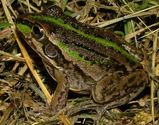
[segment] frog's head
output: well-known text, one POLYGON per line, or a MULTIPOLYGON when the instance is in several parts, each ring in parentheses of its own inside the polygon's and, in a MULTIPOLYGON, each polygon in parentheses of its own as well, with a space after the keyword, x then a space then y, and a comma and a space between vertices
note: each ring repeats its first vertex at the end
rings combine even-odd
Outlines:
POLYGON ((58 43, 58 39, 56 38, 54 34, 52 34, 50 29, 51 29, 50 25, 44 21, 43 20, 41 21, 35 20, 37 19, 33 17, 37 16, 39 19, 40 17, 42 18, 40 15, 28 14, 21 16, 17 19, 17 25, 16 23, 17 29, 17 30, 20 35, 35 52, 42 58, 43 62, 48 63, 47 65, 53 66, 56 68, 63 70, 62 65, 64 64, 61 62, 65 61, 62 54, 60 49, 59 48, 56 44, 58 43))

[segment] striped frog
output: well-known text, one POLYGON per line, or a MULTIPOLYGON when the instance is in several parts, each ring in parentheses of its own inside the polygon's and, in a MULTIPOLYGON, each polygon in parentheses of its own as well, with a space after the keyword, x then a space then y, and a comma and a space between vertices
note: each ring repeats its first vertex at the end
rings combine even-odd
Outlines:
POLYGON ((82 94, 90 94, 93 99, 96 103, 103 104, 107 104, 112 105, 112 107, 121 105, 126 104, 142 92, 146 85, 148 81, 147 74, 139 62, 142 60, 141 52, 136 48, 131 46, 120 37, 109 31, 105 29, 91 26, 83 24, 72 18, 68 16, 63 13, 60 7, 56 6, 52 6, 43 12, 38 14, 27 14, 18 18, 18 30, 22 33, 26 40, 28 44, 41 58, 48 72, 53 79, 58 81, 57 88, 54 94, 54 98, 51 103, 53 112, 57 112, 58 111, 65 106, 68 93, 68 89, 82 94), (22 27, 27 25, 28 31, 23 31, 22 27))

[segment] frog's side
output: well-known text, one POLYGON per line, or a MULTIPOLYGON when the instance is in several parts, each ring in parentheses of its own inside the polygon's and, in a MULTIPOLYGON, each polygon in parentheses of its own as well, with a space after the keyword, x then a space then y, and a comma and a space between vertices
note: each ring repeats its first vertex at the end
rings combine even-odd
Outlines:
MULTIPOLYGON (((134 98, 140 93, 143 91, 147 82, 147 76, 146 72, 142 69, 133 69, 133 71, 127 72, 113 71, 116 69, 111 70, 107 70, 107 71, 101 67, 94 65, 89 66, 85 64, 77 64, 75 65, 70 62, 67 61, 60 57, 58 63, 59 65, 61 61, 61 65, 63 68, 63 73, 67 76, 67 80, 70 85, 70 89, 76 92, 81 93, 86 93, 91 92, 94 100, 98 103, 109 103, 113 102, 113 104, 118 105, 119 105, 125 104, 134 98)), ((49 67, 47 63, 44 63, 49 73, 54 72, 52 68, 49 67)), ((53 74, 50 75, 54 76, 53 74)))
MULTIPOLYGON (((146 85, 148 80, 147 73, 143 69, 141 65, 137 61, 133 61, 124 56, 112 47, 107 47, 95 42, 90 40, 90 39, 80 35, 73 31, 67 30, 65 28, 55 25, 47 20, 44 20, 32 18, 34 15, 29 14, 24 17, 21 17, 18 19, 24 22, 29 22, 33 27, 36 26, 33 30, 29 37, 25 36, 28 40, 27 42, 31 47, 42 59, 49 74, 55 79, 60 82, 63 86, 58 88, 57 96, 54 102, 53 106, 57 106, 59 102, 65 103, 66 96, 67 92, 67 88, 80 93, 91 93, 92 96, 95 102, 100 103, 111 103, 112 107, 124 104, 128 102, 142 92, 146 85), (71 53, 72 51, 78 53, 81 59, 74 57, 67 53, 71 53), (37 27, 44 30, 42 37, 36 34, 40 31, 37 27), (66 50, 59 41, 61 41, 69 47, 66 50), (60 76, 64 80, 60 81, 60 76)), ((65 24, 69 23, 68 24, 85 33, 88 34, 94 35, 95 37, 107 39, 116 43, 120 47, 126 51, 127 47, 129 51, 129 54, 133 56, 135 55, 134 59, 137 60, 140 58, 136 53, 140 54, 137 50, 130 46, 125 43, 121 38, 106 30, 89 26, 78 22, 74 19, 63 14, 60 8, 55 5, 37 16, 43 18, 43 16, 58 18, 64 21, 65 24)))

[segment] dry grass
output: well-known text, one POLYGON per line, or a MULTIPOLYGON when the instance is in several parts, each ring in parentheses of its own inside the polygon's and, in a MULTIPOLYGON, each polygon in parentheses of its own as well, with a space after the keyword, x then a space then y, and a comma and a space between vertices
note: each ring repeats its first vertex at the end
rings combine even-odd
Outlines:
MULTIPOLYGON (((77 123, 81 124, 90 125, 97 124, 102 125, 116 125, 120 124, 125 125, 146 125, 159 124, 157 92, 158 93, 159 59, 158 46, 159 48, 158 39, 158 29, 159 25, 158 20, 159 4, 158 0, 145 0, 144 2, 140 0, 132 0, 127 1, 123 0, 121 2, 112 0, 105 1, 107 0, 83 0, 57 1, 54 2, 61 7, 66 12, 81 22, 89 24, 94 26, 106 28, 118 34, 131 44, 142 50, 145 56, 144 60, 142 62, 144 68, 148 73, 150 77, 149 85, 146 89, 150 89, 150 93, 146 91, 138 99, 131 102, 127 105, 122 107, 109 110, 104 114, 100 120, 98 114, 92 110, 80 112, 71 116, 72 112, 76 112, 74 107, 82 102, 91 103, 91 101, 87 102, 90 96, 83 97, 79 97, 72 99, 68 99, 68 106, 55 116, 45 115, 49 113, 47 107, 51 97, 52 87, 49 82, 50 78, 47 78, 48 74, 41 66, 41 64, 37 64, 36 60, 32 61, 27 53, 30 51, 19 43, 17 45, 18 38, 15 37, 14 26, 15 21, 18 14, 31 12, 36 13, 41 12, 45 7, 43 6, 49 6, 54 3, 46 0, 21 0, 6 4, 4 0, 1 0, 0 5, 2 6, 2 1, 4 5, 0 8, 0 81, 0 125, 23 125, 27 124, 42 125, 48 125, 61 124, 68 125, 77 123), (42 86, 40 90, 37 84, 40 76, 46 84, 40 83, 42 86), (68 115, 62 113, 69 109, 70 109, 68 115), (32 78, 32 74, 34 76, 36 73, 36 77, 32 78), (34 70, 31 75, 30 70, 34 70), (29 71, 27 67, 31 68, 29 71)), ((84 104, 80 107, 86 108, 84 104)))

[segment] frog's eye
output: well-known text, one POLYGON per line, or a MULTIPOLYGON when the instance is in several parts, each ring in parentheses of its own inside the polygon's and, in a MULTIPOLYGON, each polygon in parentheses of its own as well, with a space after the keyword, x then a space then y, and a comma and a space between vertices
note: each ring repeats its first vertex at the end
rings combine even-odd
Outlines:
POLYGON ((50 43, 46 45, 45 44, 44 50, 45 54, 50 58, 54 58, 58 56, 58 53, 54 45, 50 43))
POLYGON ((40 26, 36 25, 32 27, 32 33, 36 39, 40 40, 44 39, 44 31, 40 26))

